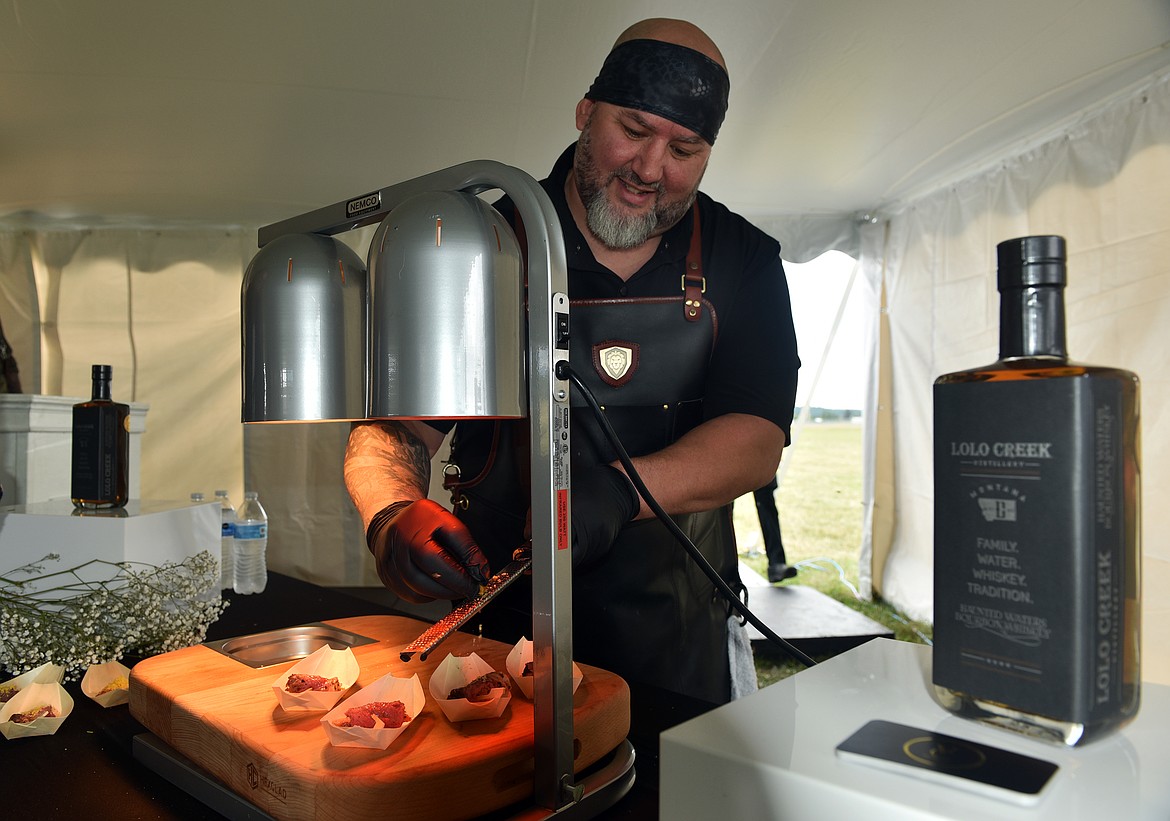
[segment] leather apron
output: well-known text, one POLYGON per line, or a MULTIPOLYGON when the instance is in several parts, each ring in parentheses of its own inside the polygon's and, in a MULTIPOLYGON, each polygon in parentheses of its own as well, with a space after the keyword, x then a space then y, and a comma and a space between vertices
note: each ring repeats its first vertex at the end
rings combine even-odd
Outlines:
MULTIPOLYGON (((727 623, 730 607, 661 522, 651 518, 626 525, 609 553, 591 565, 575 568, 573 579, 573 655, 577 661, 607 669, 627 679, 662 687, 713 703, 730 700, 727 623)), ((702 421, 702 391, 718 328, 714 307, 702 297, 701 247, 696 205, 694 232, 678 297, 570 301, 570 359, 574 370, 591 389, 630 456, 640 456, 663 449, 702 421)), ((530 500, 527 420, 499 422, 461 421, 456 429, 444 485, 452 492, 452 504, 496 569, 503 566, 525 538, 524 529, 530 500)), ((675 517, 675 521, 734 590, 741 591, 730 504, 715 510, 675 517)), ((481 613, 483 634, 509 643, 531 633, 531 587, 518 583, 481 613)), ((575 389, 571 398, 572 465, 609 463, 617 458, 588 407, 575 389)))

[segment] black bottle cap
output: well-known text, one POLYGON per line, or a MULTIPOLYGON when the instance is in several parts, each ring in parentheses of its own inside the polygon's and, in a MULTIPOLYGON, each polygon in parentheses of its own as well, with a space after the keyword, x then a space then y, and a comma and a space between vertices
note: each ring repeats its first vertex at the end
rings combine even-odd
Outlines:
POLYGON ((111 380, 112 374, 112 367, 109 365, 102 365, 96 364, 92 366, 92 378, 94 379, 111 380))
POLYGON ((1039 286, 1064 286, 1066 282, 1066 249, 1064 237, 1055 235, 1021 237, 1002 242, 997 245, 998 283, 999 290, 1039 286))

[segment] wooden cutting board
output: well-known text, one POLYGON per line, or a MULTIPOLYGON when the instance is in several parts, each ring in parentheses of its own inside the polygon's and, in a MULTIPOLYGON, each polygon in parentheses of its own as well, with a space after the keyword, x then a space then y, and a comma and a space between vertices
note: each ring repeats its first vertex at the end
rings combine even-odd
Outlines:
MULTIPOLYGON (((368 819, 374 817, 444 819, 470 818, 529 799, 533 794, 533 706, 515 686, 509 706, 499 718, 451 724, 427 691, 431 674, 449 652, 461 656, 473 651, 496 670, 503 671, 510 646, 457 632, 425 661, 401 662, 398 651, 428 627, 428 623, 404 617, 366 616, 324 622, 378 641, 352 648, 362 670, 356 685, 346 697, 389 672, 408 677, 416 672, 426 694, 427 705, 385 751, 331 746, 320 720, 324 713, 285 712, 278 704, 271 685, 294 662, 255 669, 200 644, 138 662, 130 676, 130 711, 135 718, 174 749, 219 779, 223 784, 278 819, 368 819)), ((581 771, 617 747, 629 731, 629 688, 620 677, 600 669, 580 664, 584 677, 574 696, 575 770, 581 771)))

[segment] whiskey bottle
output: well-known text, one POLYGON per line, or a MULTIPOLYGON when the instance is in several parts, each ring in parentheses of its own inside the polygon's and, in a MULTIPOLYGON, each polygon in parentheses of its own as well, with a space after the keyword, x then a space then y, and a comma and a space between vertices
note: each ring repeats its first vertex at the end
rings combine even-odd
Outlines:
POLYGON ((1139 451, 1139 380, 1131 371, 1074 363, 1067 356, 1063 294, 1066 281, 1065 240, 1058 236, 1028 236, 997 245, 1000 304, 1000 354, 995 364, 940 376, 934 383, 934 589, 933 684, 940 703, 960 715, 1071 746, 1081 744, 1120 728, 1135 716, 1139 708, 1140 568, 1139 451))
POLYGON ((129 405, 112 401, 110 388, 112 369, 110 365, 92 365, 92 399, 73 406, 72 427, 71 500, 76 507, 84 509, 124 508, 128 500, 129 436, 129 405))

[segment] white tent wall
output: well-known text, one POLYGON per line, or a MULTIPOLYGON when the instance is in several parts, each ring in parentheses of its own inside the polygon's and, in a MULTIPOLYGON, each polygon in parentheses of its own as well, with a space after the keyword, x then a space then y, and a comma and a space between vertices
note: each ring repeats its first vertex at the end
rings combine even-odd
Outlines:
POLYGON ((92 363, 112 365, 114 399, 148 404, 139 476, 142 498, 185 501, 194 490, 211 498, 213 490, 226 487, 237 502, 242 496, 242 427, 240 423, 240 360, 239 295, 242 270, 255 248, 254 232, 235 229, 190 229, 84 228, 65 226, 52 229, 0 229, 0 316, 20 367, 23 393, 90 398, 92 363))
MULTIPOLYGON (((1002 240, 1023 235, 1053 233, 1067 237, 1070 282, 1066 292, 1068 345, 1073 360, 1134 370, 1141 378, 1143 523, 1144 541, 1143 677, 1170 683, 1170 605, 1161 593, 1170 583, 1170 507, 1159 501, 1170 481, 1170 360, 1166 357, 1166 329, 1170 324, 1170 74, 1106 102, 993 167, 881 214, 881 223, 862 227, 863 267, 871 276, 884 273, 891 401, 869 407, 876 413, 869 430, 888 424, 892 443, 892 464, 876 458, 867 462, 866 492, 893 476, 893 527, 885 565, 872 567, 874 589, 913 617, 932 618, 932 381, 943 373, 988 364, 998 356, 998 296, 995 285, 995 245, 1002 240)), ((864 553, 880 557, 888 548, 868 531, 864 553)), ((872 520, 884 523, 888 509, 872 520)))
POLYGON ((270 569, 320 584, 339 586, 380 586, 370 552, 366 549, 360 518, 346 491, 342 469, 343 455, 350 424, 332 422, 317 424, 247 425, 245 432, 245 475, 248 488, 258 491, 269 517, 269 541, 268 560, 270 569))
MULTIPOLYGON (((318 424, 247 425, 244 438, 245 481, 248 488, 258 490, 270 521, 268 560, 270 569, 326 586, 381 587, 372 558, 365 544, 361 520, 345 489, 342 465, 350 424, 333 422, 318 424)), ((442 490, 442 467, 448 451, 445 445, 432 460, 430 498, 450 508, 449 494, 442 490)))

